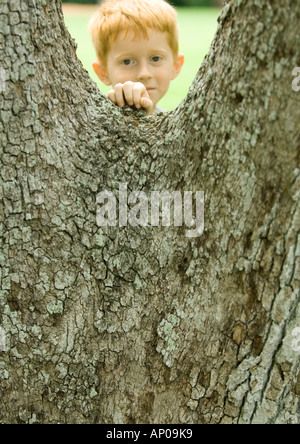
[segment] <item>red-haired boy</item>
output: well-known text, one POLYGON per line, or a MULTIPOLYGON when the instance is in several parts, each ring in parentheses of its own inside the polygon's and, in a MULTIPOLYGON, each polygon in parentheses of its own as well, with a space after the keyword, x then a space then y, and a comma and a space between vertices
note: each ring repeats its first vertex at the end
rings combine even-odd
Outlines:
POLYGON ((178 53, 178 31, 176 10, 164 0, 106 0, 91 19, 89 27, 96 52, 98 60, 93 63, 93 67, 97 75, 105 85, 112 85, 113 89, 107 95, 112 102, 121 107, 127 105, 145 109, 149 116, 157 110, 156 106, 160 99, 166 94, 171 80, 178 76, 184 62, 184 55, 178 53))

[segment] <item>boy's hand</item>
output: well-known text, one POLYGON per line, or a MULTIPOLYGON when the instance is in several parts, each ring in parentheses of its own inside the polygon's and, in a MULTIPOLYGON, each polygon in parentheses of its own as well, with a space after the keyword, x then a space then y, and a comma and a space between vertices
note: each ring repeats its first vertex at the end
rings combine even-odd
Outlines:
POLYGON ((144 108, 148 114, 153 114, 153 103, 149 96, 145 86, 139 82, 134 82, 128 81, 123 84, 121 83, 116 84, 114 88, 108 93, 108 97, 112 102, 120 107, 124 107, 126 104, 130 106, 134 106, 139 109, 140 108, 144 108))

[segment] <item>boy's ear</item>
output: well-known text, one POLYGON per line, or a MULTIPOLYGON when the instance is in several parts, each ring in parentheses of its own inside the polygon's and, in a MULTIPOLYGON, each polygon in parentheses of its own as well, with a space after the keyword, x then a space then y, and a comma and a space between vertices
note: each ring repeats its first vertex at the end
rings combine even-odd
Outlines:
POLYGON ((94 61, 92 64, 94 70, 99 79, 106 85, 110 87, 111 83, 108 77, 107 72, 107 71, 100 61, 94 61))
POLYGON ((180 53, 181 54, 178 54, 176 59, 175 60, 173 68, 173 72, 172 75, 171 80, 175 79, 179 74, 184 63, 184 54, 180 53))

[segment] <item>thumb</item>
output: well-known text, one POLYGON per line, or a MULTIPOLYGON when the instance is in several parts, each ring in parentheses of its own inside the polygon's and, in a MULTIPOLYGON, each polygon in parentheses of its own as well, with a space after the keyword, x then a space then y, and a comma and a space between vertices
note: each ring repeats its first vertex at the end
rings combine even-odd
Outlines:
POLYGON ((146 108, 150 108, 153 107, 153 103, 151 99, 147 97, 142 97, 141 99, 141 103, 142 107, 148 109, 146 108))

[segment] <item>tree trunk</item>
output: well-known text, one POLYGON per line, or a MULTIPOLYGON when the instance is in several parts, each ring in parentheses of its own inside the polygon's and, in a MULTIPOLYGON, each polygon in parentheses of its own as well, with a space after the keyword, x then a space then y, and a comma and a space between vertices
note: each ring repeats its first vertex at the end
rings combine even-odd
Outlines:
POLYGON ((0 374, 0 423, 299 423, 299 387, 300 329, 299 296, 300 264, 299 210, 300 184, 299 153, 300 94, 292 90, 292 68, 300 66, 299 5, 293 0, 231 0, 224 5, 213 45, 183 103, 175 111, 145 118, 140 112, 122 111, 104 98, 76 58, 75 46, 65 27, 59 0, 1 0, 0 23, 1 102, 0 273, 1 290, 0 299, 0 374), (205 191, 205 220, 203 236, 186 237, 186 226, 98 226, 96 216, 99 211, 98 194, 106 189, 117 197, 120 184, 150 196, 152 191, 205 191))

